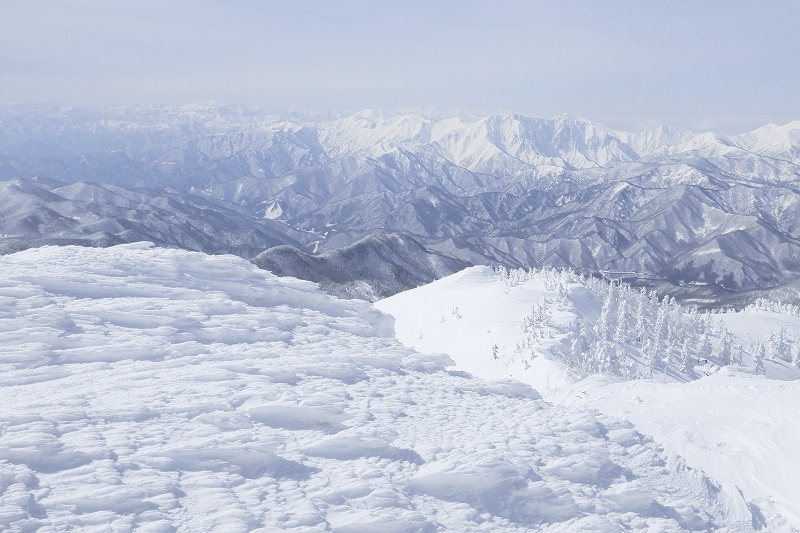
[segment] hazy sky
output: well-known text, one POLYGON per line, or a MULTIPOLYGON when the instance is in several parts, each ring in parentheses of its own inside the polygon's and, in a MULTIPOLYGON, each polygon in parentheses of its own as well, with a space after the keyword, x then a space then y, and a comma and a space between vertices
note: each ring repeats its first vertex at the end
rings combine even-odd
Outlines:
POLYGON ((0 102, 56 100, 73 105, 112 105, 126 103, 178 104, 208 100, 256 105, 272 109, 299 107, 318 110, 429 106, 516 111, 547 118, 565 112, 624 129, 638 129, 665 122, 695 129, 737 133, 771 122, 800 121, 800 0, 525 1, 521 0, 336 1, 178 0, 0 0, 0 102))

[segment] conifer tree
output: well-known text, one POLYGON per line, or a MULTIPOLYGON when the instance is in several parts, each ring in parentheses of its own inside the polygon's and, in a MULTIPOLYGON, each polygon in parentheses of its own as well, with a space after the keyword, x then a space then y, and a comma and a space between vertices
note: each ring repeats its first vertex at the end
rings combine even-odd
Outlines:
POLYGON ((617 310, 616 329, 613 339, 615 343, 622 344, 627 344, 629 333, 629 327, 627 313, 627 303, 623 298, 619 303, 617 310))
POLYGON ((720 365, 724 366, 732 364, 733 354, 733 335, 725 328, 720 339, 719 354, 720 365))
POLYGON ((700 344, 698 352, 698 361, 702 363, 707 363, 712 354, 713 350, 709 335, 707 331, 704 331, 700 341, 700 344))
POLYGON ((659 357, 658 350, 652 340, 647 340, 643 349, 643 353, 647 370, 647 376, 652 377, 657 369, 659 361, 659 357))
POLYGON ((595 356, 596 367, 600 372, 610 374, 619 374, 619 366, 615 346, 611 343, 607 341, 599 341, 597 345, 597 350, 595 356))
POLYGON ((784 324, 777 332, 773 334, 772 343, 770 354, 772 358, 787 361, 791 361, 791 347, 789 343, 788 332, 786 327, 784 324))
POLYGON ((581 341, 579 333, 574 333, 571 344, 571 365, 573 369, 581 370, 583 366, 583 349, 581 345, 581 341))
POLYGON ((752 368, 756 373, 763 374, 765 373, 764 359, 766 355, 766 351, 765 347, 763 343, 759 341, 756 345, 755 350, 753 350, 753 359, 752 368))
POLYGON ((670 365, 674 363, 674 358, 675 346, 671 344, 666 344, 666 348, 663 355, 663 364, 665 371, 670 365))
POLYGON ((558 284, 557 296, 557 300, 560 304, 564 305, 568 303, 567 291, 560 280, 558 284))
MULTIPOLYGON (((666 348, 665 344, 666 342, 666 308, 662 306, 659 307, 654 329, 652 334, 651 347, 653 359, 657 360, 662 352, 664 352, 666 348)), ((657 366, 656 362, 653 367, 657 366)))
POLYGON ((601 309, 601 313, 597 323, 596 331, 601 340, 612 340, 615 331, 613 322, 616 317, 616 311, 617 303, 616 301, 617 293, 615 289, 615 285, 612 284, 610 287, 601 309))
POLYGON ((593 339, 593 335, 586 321, 579 318, 579 335, 582 347, 584 352, 588 352, 591 346, 594 344, 593 339))
POLYGON ((742 365, 743 363, 743 354, 744 350, 741 343, 737 343, 735 346, 732 359, 733 364, 742 365))
POLYGON ((635 335, 638 343, 644 343, 645 332, 647 328, 649 311, 649 301, 645 289, 640 289, 637 301, 635 335))
POLYGON ((689 376, 694 376, 694 361, 691 349, 691 343, 688 338, 684 343, 681 350, 680 361, 680 371, 685 374, 689 376))
POLYGON ((800 342, 798 342, 798 339, 795 339, 791 347, 791 362, 796 366, 800 367, 800 342))

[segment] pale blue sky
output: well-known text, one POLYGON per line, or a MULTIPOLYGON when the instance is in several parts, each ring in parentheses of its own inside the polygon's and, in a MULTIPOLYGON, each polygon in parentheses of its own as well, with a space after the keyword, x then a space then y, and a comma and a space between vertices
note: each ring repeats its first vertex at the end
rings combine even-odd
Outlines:
POLYGON ((0 0, 0 102, 56 100, 73 105, 112 105, 126 103, 177 104, 209 100, 256 105, 272 109, 299 107, 319 110, 427 106, 516 111, 546 118, 566 112, 627 130, 665 123, 736 134, 770 122, 783 123, 800 118, 800 0, 589 1, 451 0, 366 1, 148 0, 0 0))

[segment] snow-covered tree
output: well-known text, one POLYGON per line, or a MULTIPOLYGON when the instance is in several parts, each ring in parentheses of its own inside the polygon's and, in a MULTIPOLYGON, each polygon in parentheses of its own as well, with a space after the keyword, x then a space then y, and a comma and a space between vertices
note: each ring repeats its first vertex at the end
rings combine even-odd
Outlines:
POLYGON ((759 341, 756 345, 753 351, 752 369, 756 372, 760 374, 765 374, 764 358, 766 357, 766 351, 765 347, 763 343, 759 341))
POLYGON ((652 377, 658 367, 660 361, 660 357, 658 351, 654 346, 652 340, 646 340, 642 350, 642 357, 644 361, 646 370, 645 371, 645 375, 652 377))
POLYGON ((800 342, 796 339, 792 346, 791 352, 792 356, 791 362, 796 366, 800 367, 800 342))
POLYGON ((617 357, 616 348, 611 342, 605 341, 600 341, 597 346, 595 357, 596 364, 599 371, 603 373, 619 375, 619 362, 617 357))
POLYGON ((737 365, 743 365, 743 355, 744 351, 743 347, 741 343, 736 343, 734 348, 732 362, 737 365))
POLYGON ((612 340, 616 330, 615 325, 615 321, 617 317, 617 309, 619 304, 618 299, 619 292, 615 284, 611 283, 603 304, 598 322, 597 321, 596 331, 600 339, 607 341, 612 340))
POLYGON ((789 341, 787 327, 784 325, 776 332, 770 333, 767 338, 767 343, 769 347, 768 353, 771 358, 787 361, 791 361, 792 357, 791 352, 791 347, 789 341))
POLYGON ((711 357, 713 352, 713 349, 710 338, 707 331, 703 333, 701 338, 697 356, 699 362, 703 363, 707 363, 711 357))
POLYGON ((725 328, 720 339, 718 358, 721 366, 730 365, 733 361, 733 335, 725 328))
POLYGON ((694 359, 691 347, 692 343, 689 338, 682 346, 680 357, 680 371, 687 375, 692 376, 694 375, 694 359))
POLYGON ((643 288, 638 293, 636 300, 636 316, 635 335, 637 343, 642 343, 648 326, 649 306, 650 302, 647 293, 643 288))
MULTIPOLYGON (((508 287, 537 277, 544 282, 546 290, 543 300, 532 307, 531 314, 521 322, 525 337, 515 352, 526 363, 534 348, 551 339, 557 339, 553 349, 555 354, 579 376, 586 376, 600 371, 631 379, 678 371, 688 377, 694 375, 697 360, 704 365, 706 373, 712 373, 717 366, 741 363, 745 352, 758 368, 763 367, 763 359, 769 356, 791 361, 800 367, 800 340, 785 328, 767 335, 765 343, 741 342, 728 330, 718 312, 699 312, 695 309, 683 307, 669 296, 660 301, 656 294, 599 278, 548 268, 539 270, 498 270, 498 276, 508 287), (553 313, 575 309, 567 297, 570 283, 582 283, 602 302, 599 316, 590 314, 576 320, 568 327, 558 326, 553 313), (755 364, 760 356, 761 364, 755 364)), ((759 307, 750 306, 750 312, 800 312, 800 308, 787 307, 773 302, 759 301, 759 307)))
POLYGON ((571 356, 570 366, 573 368, 582 368, 584 363, 583 350, 579 332, 573 332, 570 349, 570 358, 571 356))
POLYGON ((564 305, 564 304, 568 303, 568 294, 566 289, 563 283, 559 281, 557 292, 557 300, 560 304, 564 305))
POLYGON ((617 307, 616 327, 613 339, 616 344, 627 344, 630 332, 630 327, 628 317, 626 300, 622 299, 617 307))

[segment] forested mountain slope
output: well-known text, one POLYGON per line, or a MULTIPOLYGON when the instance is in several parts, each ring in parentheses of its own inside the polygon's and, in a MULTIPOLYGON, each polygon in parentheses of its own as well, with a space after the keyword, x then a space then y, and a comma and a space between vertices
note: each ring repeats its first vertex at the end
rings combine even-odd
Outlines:
POLYGON ((132 230, 158 242, 209 252, 229 251, 249 258, 273 245, 290 244, 307 253, 321 253, 348 246, 370 235, 388 233, 407 234, 422 246, 474 264, 501 264, 510 267, 554 265, 586 271, 617 271, 648 284, 667 279, 676 290, 681 284, 704 284, 710 293, 774 287, 800 279, 800 197, 797 186, 800 158, 800 123, 769 125, 741 136, 699 134, 664 126, 652 131, 625 133, 565 115, 546 120, 519 115, 424 109, 315 114, 297 111, 277 113, 243 107, 208 104, 177 108, 134 106, 100 109, 76 109, 51 105, 5 106, 0 109, 0 180, 39 179, 35 187, 53 180, 86 188, 116 186, 119 194, 144 196, 140 204, 182 206, 170 208, 171 226, 192 228, 163 239, 162 216, 151 207, 99 213, 96 226, 76 215, 87 208, 82 197, 39 195, 36 206, 5 209, 0 220, 4 250, 61 237, 99 244, 129 241, 132 230))

